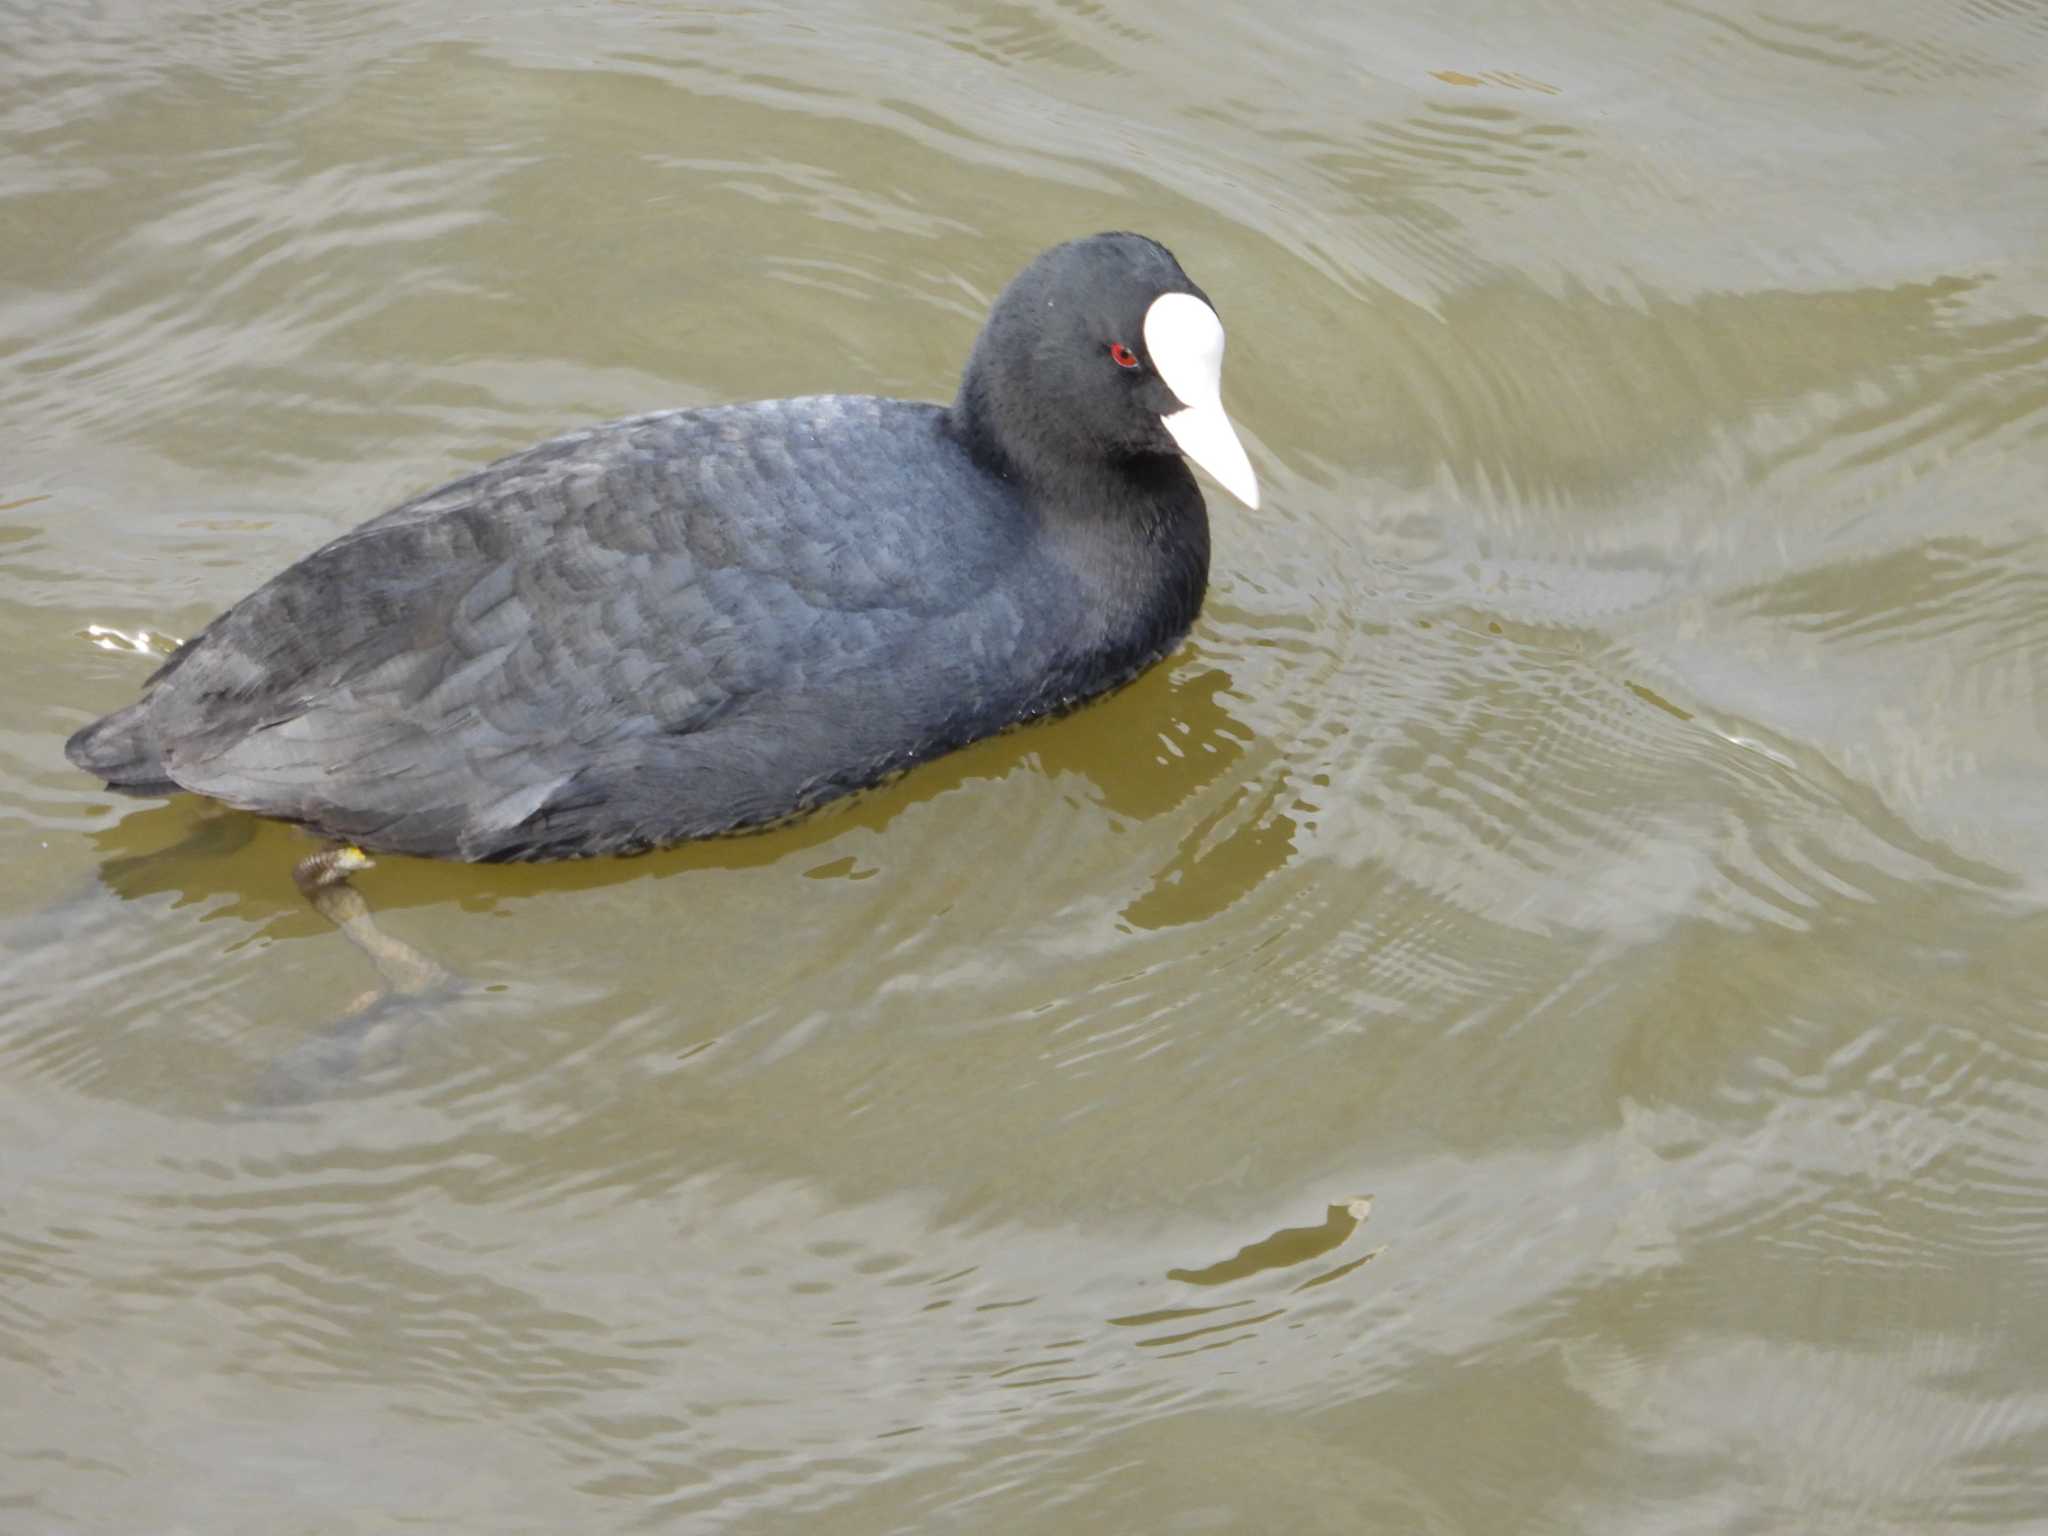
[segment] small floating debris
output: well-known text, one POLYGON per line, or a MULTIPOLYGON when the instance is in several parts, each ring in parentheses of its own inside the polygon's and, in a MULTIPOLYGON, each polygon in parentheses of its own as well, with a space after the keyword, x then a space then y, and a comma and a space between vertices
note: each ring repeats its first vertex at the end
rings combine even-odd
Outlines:
POLYGON ((152 657, 169 656, 182 642, 176 638, 155 634, 145 629, 131 632, 95 623, 88 625, 85 632, 95 646, 103 650, 152 657))

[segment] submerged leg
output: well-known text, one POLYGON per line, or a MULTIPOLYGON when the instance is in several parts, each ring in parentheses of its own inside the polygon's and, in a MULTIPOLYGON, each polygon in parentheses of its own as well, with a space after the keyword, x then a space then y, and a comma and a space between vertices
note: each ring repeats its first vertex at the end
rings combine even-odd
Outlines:
POLYGON ((349 883, 348 876, 374 862, 361 849, 335 844, 298 862, 293 878, 308 902, 374 963, 382 984, 354 999, 317 1033, 269 1065, 251 1100, 252 1107, 269 1110, 299 1106, 321 1099, 379 1069, 395 1064, 422 1011, 416 1004, 434 994, 454 991, 456 975, 375 925, 364 896, 349 883))
POLYGON ((372 866, 373 860, 359 848, 340 844, 301 860, 294 870, 294 881, 311 906, 332 923, 373 962, 384 983, 383 991, 360 1000, 351 1012, 359 1011, 385 996, 418 996, 449 985, 455 979, 448 970, 409 945, 376 927, 364 896, 349 883, 349 874, 372 866))

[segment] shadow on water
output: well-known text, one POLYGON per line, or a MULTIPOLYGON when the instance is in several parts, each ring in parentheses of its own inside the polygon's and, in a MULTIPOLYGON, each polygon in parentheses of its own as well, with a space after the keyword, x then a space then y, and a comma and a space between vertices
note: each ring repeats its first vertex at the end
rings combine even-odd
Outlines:
MULTIPOLYGON (((1168 1272, 1169 1279, 1202 1286, 1224 1285, 1268 1271, 1286 1270, 1322 1258, 1344 1245, 1369 1217, 1372 1199, 1366 1196, 1328 1205, 1324 1222, 1312 1227, 1287 1228, 1241 1248, 1233 1257, 1195 1269, 1178 1268, 1168 1272)), ((1362 1265, 1373 1255, 1369 1253, 1335 1270, 1327 1270, 1303 1279, 1294 1289, 1305 1290, 1329 1281, 1362 1265)))

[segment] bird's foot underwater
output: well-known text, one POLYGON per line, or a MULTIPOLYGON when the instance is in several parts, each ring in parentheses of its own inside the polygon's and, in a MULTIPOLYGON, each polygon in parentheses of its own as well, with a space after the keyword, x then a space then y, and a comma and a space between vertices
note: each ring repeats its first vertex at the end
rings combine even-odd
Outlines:
POLYGON ((381 930, 372 918, 367 901, 348 877, 375 864, 373 858, 353 845, 333 845, 298 862, 292 878, 310 905, 373 962, 384 985, 354 1000, 343 1017, 358 1016, 388 998, 416 998, 443 990, 456 983, 454 974, 418 950, 381 930))
POLYGON ((350 876, 375 864, 368 854, 350 845, 331 845, 296 864, 293 879, 309 904, 373 962, 380 983, 351 1000, 309 1039, 272 1064, 249 1103, 264 1112, 314 1103, 347 1086, 359 1090, 394 1070, 419 1019, 419 1004, 454 992, 460 984, 455 973, 377 927, 363 894, 350 883, 350 876))

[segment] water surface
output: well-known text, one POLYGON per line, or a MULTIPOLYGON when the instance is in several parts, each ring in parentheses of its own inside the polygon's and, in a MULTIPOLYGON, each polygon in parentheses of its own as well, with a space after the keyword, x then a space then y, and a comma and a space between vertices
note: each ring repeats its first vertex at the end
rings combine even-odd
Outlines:
POLYGON ((740 6, 109 2, 7 8, 0 114, 0 637, 13 659, 0 728, 0 1507, 9 1530, 2018 1531, 2048 1524, 2048 337, 2048 12, 1999 0, 1240 6, 1143 0, 740 6), (1216 578, 1203 623, 1173 661, 1098 708, 970 750, 802 828, 634 861, 511 871, 385 861, 361 882, 390 928, 469 978, 457 999, 345 1024, 370 971, 295 895, 296 834, 181 800, 116 803, 62 761, 64 735, 130 696, 149 664, 90 628, 182 636, 286 562, 400 498, 570 426, 654 407, 842 388, 945 398, 988 300, 1045 243, 1109 226, 1161 237, 1216 299, 1232 335, 1225 390, 1267 492, 1255 515, 1216 495, 1216 578))

